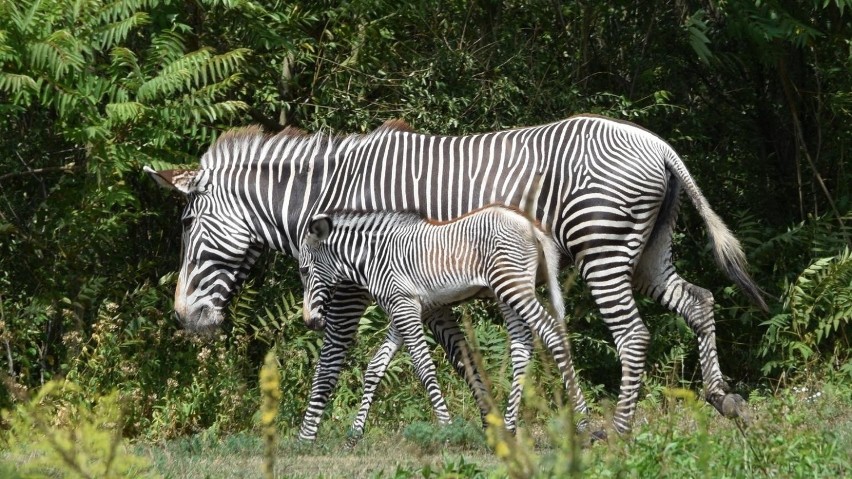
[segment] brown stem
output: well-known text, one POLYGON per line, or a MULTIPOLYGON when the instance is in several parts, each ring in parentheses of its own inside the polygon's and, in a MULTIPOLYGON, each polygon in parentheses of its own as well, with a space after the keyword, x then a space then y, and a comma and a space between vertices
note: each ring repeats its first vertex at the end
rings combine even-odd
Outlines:
POLYGON ((852 245, 852 241, 846 232, 846 227, 842 217, 816 166, 814 161, 809 152, 805 141, 793 92, 793 87, 786 73, 786 66, 783 58, 779 63, 778 69, 779 75, 790 110, 797 145, 806 159, 811 170, 827 200, 837 220, 841 227, 841 233, 848 244, 852 245))

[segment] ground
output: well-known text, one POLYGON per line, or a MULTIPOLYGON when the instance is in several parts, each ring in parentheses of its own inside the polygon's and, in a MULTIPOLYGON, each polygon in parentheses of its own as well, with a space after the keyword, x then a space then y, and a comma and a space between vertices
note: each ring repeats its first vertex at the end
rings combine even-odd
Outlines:
MULTIPOLYGON (((438 427, 420 423, 396 431, 376 424, 355 447, 347 446, 343 423, 327 422, 315 444, 299 443, 292 433, 282 432, 275 458, 275 477, 301 478, 330 477, 362 478, 381 477, 505 477, 509 471, 543 477, 566 477, 576 473, 586 477, 690 477, 706 473, 718 477, 843 477, 852 475, 852 393, 848 386, 822 386, 752 394, 749 402, 753 413, 752 424, 739 428, 735 422, 720 417, 710 406, 678 390, 664 397, 644 400, 637 415, 636 429, 629 438, 612 437, 609 441, 575 449, 578 461, 571 461, 572 447, 565 440, 565 423, 556 418, 538 422, 515 438, 503 438, 503 447, 492 441, 502 460, 471 425, 451 426, 466 428, 464 433, 443 435, 438 427), (533 469, 524 469, 523 464, 531 464, 533 469)), ((136 444, 136 453, 149 459, 158 473, 171 478, 262 477, 263 445, 257 434, 243 433, 217 438, 199 436, 151 444, 136 444)))

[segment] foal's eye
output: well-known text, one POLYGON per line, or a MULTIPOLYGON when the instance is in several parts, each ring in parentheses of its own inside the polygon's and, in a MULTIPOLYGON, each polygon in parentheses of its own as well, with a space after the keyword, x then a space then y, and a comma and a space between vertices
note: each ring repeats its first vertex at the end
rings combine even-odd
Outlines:
POLYGON ((300 275, 305 276, 307 276, 309 271, 308 267, 300 267, 299 270, 300 275))

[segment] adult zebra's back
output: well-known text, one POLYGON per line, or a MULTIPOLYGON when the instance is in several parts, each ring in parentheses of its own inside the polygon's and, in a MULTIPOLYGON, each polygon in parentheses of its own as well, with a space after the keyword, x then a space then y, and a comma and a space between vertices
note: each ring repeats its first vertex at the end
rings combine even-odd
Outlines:
MULTIPOLYGON (((183 219, 196 218, 184 230, 184 259, 176 295, 176 311, 194 324, 220 323, 222 308, 241 281, 260 247, 269 247, 298 256, 297 244, 312 213, 338 209, 365 210, 409 209, 438 220, 448 220, 493 202, 522 207, 531 203, 535 219, 551 231, 562 252, 577 266, 615 339, 622 366, 622 383, 613 423, 620 432, 628 430, 636 401, 650 335, 640 318, 632 293, 633 287, 684 316, 697 335, 707 400, 725 415, 737 414, 741 397, 728 393, 717 362, 711 293, 683 280, 674 270, 671 258, 671 235, 677 211, 678 191, 682 186, 706 222, 718 262, 752 300, 765 309, 758 288, 748 276, 739 243, 715 215, 672 147, 655 135, 632 124, 591 116, 579 116, 541 126, 460 137, 422 135, 393 124, 381 127, 369 135, 337 137, 245 134, 227 135, 204 154, 199 171, 154 175, 165 186, 175 185, 190 197, 183 219)), ((357 328, 357 320, 369 300, 362 290, 339 288, 329 311, 326 335, 301 436, 311 439, 357 328)), ((450 334, 449 343, 461 337, 450 334)))

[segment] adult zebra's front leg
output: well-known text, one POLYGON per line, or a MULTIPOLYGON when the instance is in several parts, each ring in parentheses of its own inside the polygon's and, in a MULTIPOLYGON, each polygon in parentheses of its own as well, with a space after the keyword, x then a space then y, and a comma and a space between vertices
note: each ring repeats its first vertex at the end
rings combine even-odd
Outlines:
POLYGON ((314 376, 308 406, 299 433, 299 440, 316 440, 317 430, 329 398, 335 387, 347 353, 351 347, 358 327, 359 321, 371 299, 366 290, 352 285, 341 285, 335 292, 327 307, 324 339, 314 376))

